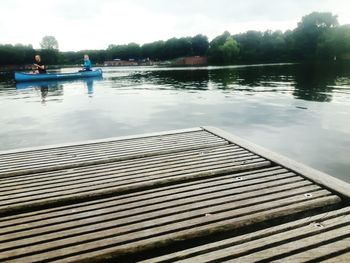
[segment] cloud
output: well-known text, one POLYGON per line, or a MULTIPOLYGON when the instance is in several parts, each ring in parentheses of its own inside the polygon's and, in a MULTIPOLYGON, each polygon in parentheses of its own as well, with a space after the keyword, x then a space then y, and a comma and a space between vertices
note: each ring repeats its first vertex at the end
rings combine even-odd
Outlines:
POLYGON ((0 4, 0 29, 1 43, 14 43, 32 44, 38 48, 42 37, 46 35, 53 35, 58 39, 61 50, 104 49, 111 43, 125 43, 132 42, 143 43, 167 38, 193 35, 200 33, 207 35, 212 38, 226 30, 235 33, 243 32, 250 29, 261 30, 293 29, 302 16, 314 11, 329 11, 339 15, 340 24, 350 23, 350 3, 345 0, 286 0, 282 1, 272 0, 249 0, 243 1, 221 0, 178 0, 174 1, 154 0, 63 0, 34 0, 30 1, 20 0, 2 0, 0 4))

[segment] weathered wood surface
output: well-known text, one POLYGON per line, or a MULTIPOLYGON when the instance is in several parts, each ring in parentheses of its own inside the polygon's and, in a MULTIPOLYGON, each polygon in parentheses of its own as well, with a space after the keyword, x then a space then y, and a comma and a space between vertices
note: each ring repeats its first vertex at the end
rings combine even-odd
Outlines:
POLYGON ((28 149, 22 152, 10 151, 0 153, 0 262, 65 262, 98 261, 172 247, 179 242, 191 241, 222 233, 236 233, 241 229, 263 223, 268 226, 268 222, 281 218, 314 214, 314 216, 223 240, 172 253, 167 256, 148 258, 146 262, 172 262, 180 259, 189 262, 202 262, 206 258, 216 261, 237 259, 231 253, 243 258, 248 262, 261 258, 283 258, 293 262, 293 254, 299 254, 301 259, 310 256, 297 248, 309 247, 314 259, 318 255, 327 261, 332 258, 319 252, 322 246, 342 260, 349 256, 348 241, 348 208, 330 211, 345 204, 347 184, 334 186, 341 192, 333 191, 334 187, 324 187, 327 176, 323 176, 322 183, 314 183, 315 173, 309 180, 306 169, 294 169, 296 164, 289 166, 284 160, 280 166, 275 155, 251 147, 243 141, 235 142, 224 132, 210 128, 205 129, 196 128, 178 131, 94 141, 72 145, 28 149), (331 225, 309 228, 309 224, 318 220, 331 225), (327 233, 340 237, 332 242, 327 233), (316 214, 325 209, 330 210, 328 214, 316 214), (323 240, 316 246, 314 236, 323 240), (305 245, 297 244, 299 238, 305 245), (297 253, 290 254, 294 247, 297 253), (268 241, 275 245, 267 246, 268 241))
POLYGON ((122 161, 99 165, 86 166, 55 171, 38 173, 13 177, 0 178, 0 214, 27 208, 32 208, 50 204, 57 204, 70 201, 76 201, 99 196, 122 193, 148 187, 153 187, 181 181, 211 176, 219 174, 269 166, 270 162, 235 145, 226 145, 226 146, 207 148, 194 151, 185 151, 174 154, 165 154, 155 157, 150 157, 133 160, 122 161))
POLYGON ((229 142, 237 144, 252 152, 257 154, 263 156, 271 161, 288 168, 310 179, 328 189, 334 190, 334 191, 350 200, 350 184, 343 181, 334 177, 312 168, 301 163, 297 162, 279 154, 273 152, 262 147, 252 143, 232 134, 226 132, 222 130, 215 127, 211 127, 207 126, 209 127, 204 127, 205 130, 223 138, 229 141, 229 142))
POLYGON ((295 174, 291 173, 280 167, 273 167, 243 173, 227 175, 169 186, 106 199, 69 206, 0 218, 0 232, 1 236, 0 251, 0 261, 13 260, 24 262, 60 259, 66 261, 72 261, 94 257, 107 258, 116 254, 135 253, 143 250, 159 246, 170 245, 174 240, 191 238, 234 229, 273 218, 340 202, 340 198, 295 174), (245 179, 237 181, 237 176, 245 179), (304 195, 311 192, 310 197, 304 195))
POLYGON ((350 207, 346 207, 341 209, 319 214, 309 217, 246 234, 233 237, 173 253, 163 256, 157 257, 143 261, 149 263, 172 262, 279 262, 320 262, 324 260, 328 262, 349 262, 350 244, 350 207))
POLYGON ((189 132, 170 134, 166 134, 159 136, 137 137, 134 139, 128 139, 99 142, 70 146, 69 145, 54 148, 34 149, 21 152, 13 152, 9 151, 0 153, 0 178, 11 176, 51 171, 68 168, 72 168, 98 164, 108 163, 117 161, 158 155, 206 148, 229 144, 226 140, 222 139, 203 130, 189 132))

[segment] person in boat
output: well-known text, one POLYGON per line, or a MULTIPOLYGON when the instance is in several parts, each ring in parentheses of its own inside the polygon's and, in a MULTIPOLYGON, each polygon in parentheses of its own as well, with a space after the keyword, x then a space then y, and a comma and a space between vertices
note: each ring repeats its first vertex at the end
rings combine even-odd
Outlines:
POLYGON ((34 73, 37 74, 43 74, 47 73, 46 70, 46 68, 44 64, 42 63, 40 55, 36 55, 35 57, 35 61, 33 65, 34 65, 34 73))
POLYGON ((91 71, 92 69, 91 70, 92 65, 88 55, 86 53, 84 56, 84 60, 83 69, 80 71, 91 71))

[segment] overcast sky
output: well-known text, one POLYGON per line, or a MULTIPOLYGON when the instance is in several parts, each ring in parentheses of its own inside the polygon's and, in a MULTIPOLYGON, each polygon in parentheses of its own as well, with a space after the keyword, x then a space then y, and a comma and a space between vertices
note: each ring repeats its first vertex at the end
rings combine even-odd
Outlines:
POLYGON ((350 0, 228 0, 0 0, 0 44, 32 44, 35 48, 39 48, 39 43, 44 35, 54 35, 58 41, 60 50, 105 49, 110 44, 122 44, 133 42, 141 44, 158 40, 165 40, 172 37, 193 36, 199 33, 207 35, 211 39, 226 30, 232 33, 244 32, 251 29, 256 30, 281 30, 294 29, 301 17, 314 11, 327 11, 337 14, 340 24, 350 24, 350 0))

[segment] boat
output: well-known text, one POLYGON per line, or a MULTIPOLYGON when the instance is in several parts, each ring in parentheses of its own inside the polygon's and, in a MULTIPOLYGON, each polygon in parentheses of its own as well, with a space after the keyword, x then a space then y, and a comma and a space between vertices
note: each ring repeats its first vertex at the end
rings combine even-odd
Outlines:
POLYGON ((32 81, 51 80, 72 79, 76 78, 97 77, 101 77, 102 75, 102 69, 98 69, 90 71, 83 71, 68 73, 55 73, 35 74, 19 72, 15 72, 15 81, 18 82, 32 81))
POLYGON ((52 88, 56 88, 60 85, 75 83, 82 83, 87 85, 88 86, 93 82, 102 80, 102 76, 97 76, 99 77, 90 77, 65 79, 45 80, 39 80, 27 81, 17 82, 16 84, 16 88, 17 90, 21 90, 31 88, 40 88, 45 87, 52 88))

